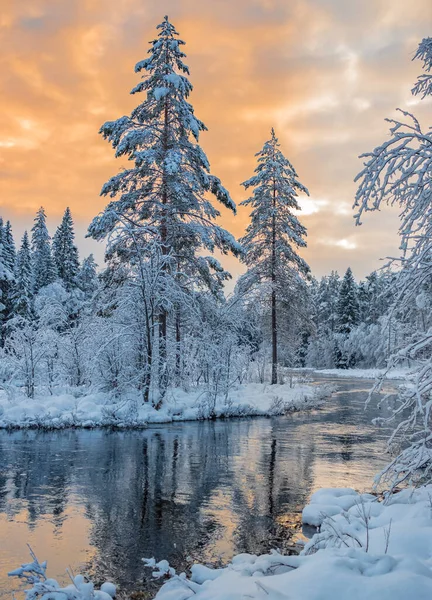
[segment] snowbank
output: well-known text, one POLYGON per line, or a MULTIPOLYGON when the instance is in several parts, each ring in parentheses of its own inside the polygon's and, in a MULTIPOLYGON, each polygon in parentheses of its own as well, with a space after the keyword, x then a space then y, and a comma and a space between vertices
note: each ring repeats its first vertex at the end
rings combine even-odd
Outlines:
MULTIPOLYGON (((240 600, 246 597, 259 600, 347 600, 430 600, 432 596, 432 485, 416 490, 405 490, 395 495, 385 504, 370 494, 359 494, 351 489, 323 489, 312 496, 310 505, 304 509, 303 518, 308 523, 320 515, 321 530, 308 542, 300 556, 284 556, 276 551, 262 556, 243 554, 236 556, 230 565, 222 569, 210 569, 201 565, 194 565, 190 579, 183 574, 176 576, 171 570, 171 579, 164 584, 156 596, 157 600, 185 600, 192 597, 196 600, 240 600), (330 506, 332 516, 325 516, 330 506)), ((144 562, 153 569, 154 576, 158 577, 169 572, 165 561, 158 563, 151 559, 144 562)))
POLYGON ((402 368, 400 369, 391 369, 387 373, 385 369, 325 369, 313 370, 314 374, 328 375, 343 378, 351 378, 374 379, 385 374, 385 379, 396 380, 405 380, 410 371, 408 368, 402 368))
POLYGON ((216 401, 202 390, 187 393, 180 389, 170 390, 162 408, 157 411, 149 404, 143 405, 141 399, 136 395, 130 395, 115 401, 104 393, 88 394, 79 398, 69 394, 32 399, 25 398, 8 399, 5 394, 0 395, 0 428, 21 428, 40 427, 49 428, 84 427, 88 428, 109 426, 124 427, 142 427, 148 424, 211 418, 220 418, 250 416, 269 416, 285 414, 292 411, 311 409, 319 406, 335 389, 328 385, 316 386, 301 384, 291 387, 286 385, 246 384, 232 389, 226 397, 218 397, 216 401))
POLYGON ((359 495, 356 491, 350 488, 322 488, 313 494, 309 504, 303 509, 302 516, 302 520, 304 524, 319 527, 322 523, 325 517, 331 517, 341 513, 341 511, 347 511, 360 502, 375 501, 375 496, 368 494, 363 494, 359 495))

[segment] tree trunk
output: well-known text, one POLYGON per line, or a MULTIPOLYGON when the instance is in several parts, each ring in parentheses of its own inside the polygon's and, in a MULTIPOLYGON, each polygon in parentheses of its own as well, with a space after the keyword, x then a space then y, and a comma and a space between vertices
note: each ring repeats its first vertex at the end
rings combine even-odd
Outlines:
POLYGON ((181 382, 181 322, 180 309, 181 308, 177 307, 176 314, 176 324, 175 322, 176 328, 176 383, 178 387, 181 382))
MULTIPOLYGON (((156 408, 160 408, 165 397, 168 383, 167 370, 167 320, 168 316, 165 308, 161 307, 159 318, 159 399, 156 408)), ((161 250, 163 262, 162 266, 163 276, 167 271, 166 255, 168 255, 167 238, 167 233, 166 212, 165 207, 168 201, 166 175, 164 170, 162 184, 162 204, 163 206, 160 230, 161 244, 161 250)), ((168 149, 168 103, 165 99, 163 141, 163 152, 166 153, 168 149)), ((163 288, 166 283, 166 277, 163 277, 164 281, 163 288)))
POLYGON ((277 326, 276 303, 276 293, 274 289, 272 291, 272 369, 271 384, 277 384, 278 379, 277 364, 278 359, 277 354, 277 326))
POLYGON ((271 298, 272 344, 272 367, 271 384, 277 384, 278 380, 277 364, 278 360, 277 345, 277 320, 276 297, 276 217, 275 213, 276 207, 276 186, 274 182, 273 193, 273 205, 272 228, 272 245, 271 268, 272 294, 271 298))

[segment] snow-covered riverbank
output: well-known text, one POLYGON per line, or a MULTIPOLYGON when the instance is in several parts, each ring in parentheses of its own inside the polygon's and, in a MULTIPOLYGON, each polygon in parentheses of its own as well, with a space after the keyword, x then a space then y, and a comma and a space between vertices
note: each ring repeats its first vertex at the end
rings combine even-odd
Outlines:
POLYGON ((319 407, 335 388, 329 385, 314 385, 295 382, 291 388, 289 384, 281 385, 253 384, 240 385, 231 389, 227 395, 218 395, 216 400, 203 390, 197 390, 187 393, 182 390, 176 389, 170 391, 161 409, 156 411, 151 404, 143 404, 138 396, 130 395, 116 400, 102 393, 85 394, 79 397, 69 394, 39 397, 33 400, 26 397, 11 399, 4 393, 0 393, 0 428, 21 428, 40 427, 53 429, 71 427, 142 427, 152 423, 161 423, 212 418, 221 418, 251 416, 272 416, 300 410, 306 410, 319 407))
POLYGON ((385 375, 385 379, 394 380, 405 380, 409 373, 409 368, 393 369, 386 371, 386 369, 359 369, 355 368, 353 369, 321 369, 311 371, 315 375, 319 375, 332 376, 340 378, 352 378, 369 379, 373 380, 384 375, 385 375))
MULTIPOLYGON (((189 579, 183 574, 174 576, 161 587, 156 600, 185 600, 192 597, 196 600, 240 600, 247 597, 259 600, 347 600, 430 600, 432 593, 432 485, 415 490, 405 490, 393 496, 386 504, 369 494, 360 495, 351 489, 323 489, 312 496, 310 505, 303 510, 303 521, 321 526, 321 530, 306 545, 300 556, 284 556, 275 551, 261 556, 246 554, 237 555, 226 568, 214 569, 201 565, 194 565, 189 579)), ((156 564, 151 559, 148 563, 156 577, 168 570, 166 561, 156 564)))

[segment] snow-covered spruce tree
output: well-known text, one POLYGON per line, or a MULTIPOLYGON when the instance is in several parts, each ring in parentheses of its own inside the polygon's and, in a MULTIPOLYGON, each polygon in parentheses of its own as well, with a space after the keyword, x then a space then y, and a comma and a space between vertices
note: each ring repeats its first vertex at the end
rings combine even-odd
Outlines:
POLYGON ((12 311, 12 300, 14 276, 15 256, 15 249, 10 224, 8 221, 5 227, 0 217, 0 345, 4 344, 8 319, 10 318, 12 311))
POLYGON ((185 56, 180 47, 185 43, 180 40, 174 27, 167 18, 158 26, 159 34, 151 43, 148 58, 137 63, 135 71, 144 73, 142 80, 132 90, 132 94, 144 92, 145 98, 130 115, 104 124, 100 131, 115 149, 117 157, 126 156, 135 165, 111 178, 102 188, 102 194, 114 198, 102 213, 95 218, 89 228, 89 235, 98 240, 108 238, 108 255, 118 261, 133 264, 135 276, 139 278, 143 261, 152 260, 160 265, 159 290, 156 302, 159 318, 159 385, 162 399, 168 383, 167 347, 168 322, 173 313, 184 310, 178 306, 178 296, 172 299, 173 280, 182 290, 201 289, 220 290, 219 282, 228 276, 214 257, 205 256, 205 251, 240 252, 240 248, 231 235, 214 223, 219 214, 206 195, 211 192, 225 207, 235 212, 235 205, 217 177, 210 174, 208 161, 198 142, 200 132, 206 129, 203 123, 195 117, 193 108, 188 101, 192 86, 188 79, 189 70, 183 61, 185 56), (146 255, 148 247, 153 256, 146 255))
POLYGON ((74 242, 75 237, 73 221, 69 207, 67 207, 61 222, 55 233, 52 246, 55 264, 58 275, 62 281, 67 291, 70 291, 77 286, 76 281, 80 266, 79 263, 78 250, 74 242))
MULTIPOLYGON (((405 111, 400 111, 404 119, 387 119, 391 126, 389 139, 369 153, 364 154, 364 167, 355 180, 359 182, 354 206, 358 209, 355 218, 357 226, 366 211, 377 210, 385 203, 398 206, 400 210, 401 257, 395 262, 400 267, 395 286, 395 310, 411 310, 423 304, 425 290, 432 280, 432 135, 430 130, 424 130, 414 115, 405 111)), ((402 449, 398 455, 382 472, 379 479, 390 481, 391 490, 404 481, 415 483, 432 479, 432 310, 425 312, 419 326, 411 331, 408 342, 395 353, 389 362, 389 367, 407 363, 407 359, 415 366, 412 373, 415 385, 404 388, 400 393, 396 413, 406 415, 391 437, 390 446, 396 441, 402 443, 402 449)), ((423 98, 432 94, 432 38, 425 38, 419 45, 415 58, 422 59, 426 73, 420 76, 413 90, 413 94, 420 94, 423 98)))
POLYGON ((30 245, 27 230, 23 236, 21 246, 17 254, 15 268, 15 278, 14 289, 12 298, 13 304, 13 315, 17 322, 24 321, 29 322, 34 318, 33 303, 33 276, 30 245))
POLYGON ((3 245, 3 257, 6 265, 9 270, 13 272, 15 265, 16 255, 15 244, 12 231, 12 227, 10 221, 7 221, 4 228, 3 245))
POLYGON ((252 289, 263 284, 268 284, 271 306, 272 369, 271 383, 276 384, 278 380, 278 324, 277 306, 286 296, 288 291, 302 288, 304 284, 303 277, 308 274, 309 268, 305 261, 298 255, 297 248, 305 247, 306 230, 292 211, 300 209, 297 199, 298 191, 309 195, 308 191, 298 180, 297 174, 293 166, 280 150, 274 130, 272 128, 270 140, 265 143, 262 150, 257 153, 258 163, 254 176, 242 184, 246 189, 253 188, 253 195, 241 204, 252 207, 251 222, 246 231, 246 235, 240 240, 246 251, 244 260, 248 270, 239 283, 240 287, 252 289))
POLYGON ((34 283, 34 293, 36 294, 41 288, 54 282, 57 276, 55 264, 52 256, 50 238, 46 224, 46 216, 43 206, 37 212, 32 229, 32 237, 31 241, 34 283))
POLYGON ((337 272, 332 271, 330 275, 322 277, 316 290, 311 287, 312 297, 312 302, 314 305, 314 313, 313 317, 315 326, 315 330, 309 341, 306 362, 307 366, 322 368, 334 368, 335 364, 335 350, 337 321, 338 317, 337 312, 337 307, 341 282, 337 272))
POLYGON ((337 304, 337 322, 336 326, 339 333, 349 334, 352 329, 359 323, 360 314, 359 313, 358 288, 357 284, 353 276, 352 270, 349 266, 341 283, 337 304))
POLYGON ((84 293, 87 300, 91 299, 91 298, 98 288, 97 267, 93 254, 90 254, 89 256, 83 259, 77 278, 77 282, 78 286, 82 291, 84 293))
POLYGON ((359 323, 360 315, 358 296, 358 286, 353 276, 351 268, 349 266, 341 283, 337 305, 337 317, 336 330, 338 335, 336 337, 336 346, 335 350, 336 354, 335 360, 337 368, 349 368, 354 366, 355 362, 355 358, 348 353, 344 347, 350 333, 359 323))

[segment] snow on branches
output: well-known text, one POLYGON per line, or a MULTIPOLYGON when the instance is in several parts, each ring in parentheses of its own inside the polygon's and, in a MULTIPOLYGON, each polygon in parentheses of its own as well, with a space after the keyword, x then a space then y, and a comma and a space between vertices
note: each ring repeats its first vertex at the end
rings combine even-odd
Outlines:
POLYGON ((238 290, 256 290, 257 286, 264 284, 268 285, 271 301, 272 373, 272 384, 277 383, 278 344, 277 340, 278 328, 277 312, 281 302, 290 295, 299 297, 304 284, 303 277, 309 273, 309 267, 297 252, 297 248, 305 247, 306 229, 300 222, 293 211, 301 209, 296 199, 299 192, 309 195, 308 191, 298 180, 297 173, 288 159, 282 154, 273 128, 270 139, 264 145, 262 150, 257 153, 258 161, 254 176, 242 184, 246 189, 253 188, 253 194, 241 204, 252 207, 251 223, 247 228, 245 236, 240 240, 245 249, 244 261, 248 268, 246 274, 239 280, 238 290))
POLYGON ((26 596, 26 600, 36 600, 40 598, 44 600, 112 600, 116 595, 116 586, 110 582, 106 582, 101 586, 100 590, 96 590, 93 583, 87 578, 82 575, 75 575, 67 568, 67 573, 70 579, 71 583, 63 588, 55 579, 46 577, 47 561, 40 563, 36 555, 30 546, 29 547, 32 562, 23 564, 18 568, 7 574, 12 577, 17 577, 26 581, 32 587, 25 591, 26 596))
MULTIPOLYGON (((157 318, 159 387, 162 401, 167 389, 171 361, 168 352, 170 332, 170 322, 174 317, 177 348, 175 360, 177 377, 180 369, 182 323, 185 313, 191 314, 195 294, 209 292, 220 296, 223 283, 229 276, 215 259, 202 256, 207 252, 219 251, 223 254, 241 255, 242 249, 231 234, 215 223, 220 213, 207 196, 213 195, 219 203, 235 213, 235 204, 219 179, 211 174, 208 159, 198 144, 199 134, 207 128, 195 115, 188 98, 193 88, 188 78, 189 70, 183 60, 185 56, 181 49, 184 43, 166 16, 158 28, 158 37, 151 42, 148 58, 137 63, 135 71, 143 74, 142 79, 132 90, 132 94, 145 93, 146 97, 129 115, 104 124, 99 132, 113 145, 117 157, 125 156, 135 165, 111 178, 102 188, 102 194, 113 199, 103 212, 89 226, 89 235, 96 239, 108 239, 107 257, 115 264, 129 265, 129 275, 135 272, 135 279, 142 280, 142 271, 159 263, 158 286, 151 302, 142 285, 144 305, 151 303, 156 307, 157 318)), ((153 359, 153 339, 156 323, 153 317, 146 325, 143 337, 148 348, 146 360, 148 370, 153 359)), ((150 381, 146 381, 144 395, 147 399, 150 381)))
MULTIPOLYGON (((421 307, 431 291, 432 285, 432 134, 430 129, 424 130, 414 115, 405 111, 400 111, 404 119, 387 119, 391 126, 389 139, 371 152, 361 155, 365 160, 363 169, 356 178, 359 183, 354 206, 358 209, 355 218, 357 225, 365 211, 378 210, 385 203, 398 206, 400 210, 401 257, 396 261, 400 269, 395 285, 397 291, 394 311, 408 310, 413 306, 421 307)), ((406 480, 415 481, 429 479, 432 466, 432 312, 429 305, 429 310, 424 310, 422 319, 415 324, 408 343, 390 359, 390 367, 409 361, 413 365, 412 384, 401 391, 394 413, 405 416, 392 437, 391 443, 398 439, 406 447, 380 476, 390 480, 392 488, 406 480)), ((432 37, 421 41, 415 57, 423 60, 426 71, 430 71, 432 64, 432 37)), ((432 92, 431 75, 421 75, 413 90, 415 94, 420 93, 424 97, 432 92)))

